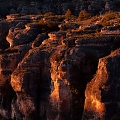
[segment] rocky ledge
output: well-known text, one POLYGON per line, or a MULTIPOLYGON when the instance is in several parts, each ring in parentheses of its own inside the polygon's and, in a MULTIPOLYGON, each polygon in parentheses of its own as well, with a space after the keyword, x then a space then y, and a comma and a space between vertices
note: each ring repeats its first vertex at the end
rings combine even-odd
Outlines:
POLYGON ((120 88, 120 74, 119 76, 120 68, 120 62, 119 64, 120 56, 120 29, 119 22, 120 16, 119 12, 110 12, 99 16, 95 16, 81 21, 76 17, 70 15, 67 19, 65 15, 50 15, 48 16, 40 14, 35 15, 15 14, 8 15, 6 19, 0 21, 0 119, 3 120, 81 120, 105 120, 120 119, 120 96, 119 92, 120 88))

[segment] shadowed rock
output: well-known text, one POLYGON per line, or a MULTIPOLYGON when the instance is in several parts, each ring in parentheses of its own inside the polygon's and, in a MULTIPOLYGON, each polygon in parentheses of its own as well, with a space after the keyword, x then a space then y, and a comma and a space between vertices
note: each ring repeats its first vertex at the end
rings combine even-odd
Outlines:
POLYGON ((41 45, 42 41, 48 38, 48 35, 43 33, 44 34, 38 34, 37 38, 36 38, 32 44, 32 48, 37 47, 39 47, 41 45))
POLYGON ((118 49, 110 54, 110 55, 100 59, 99 61, 97 73, 96 74, 92 80, 92 81, 87 84, 87 87, 85 93, 85 103, 83 115, 83 120, 89 120, 93 119, 94 120, 99 119, 104 120, 111 119, 114 115, 120 116, 119 100, 119 88, 120 90, 119 81, 120 83, 119 79, 120 75, 119 74, 120 69, 119 69, 120 51, 120 49, 118 49))
POLYGON ((38 34, 36 30, 38 28, 34 26, 33 27, 31 26, 27 27, 29 26, 25 26, 25 23, 20 23, 23 24, 24 25, 19 25, 21 24, 19 23, 17 23, 19 24, 14 27, 10 28, 9 32, 6 38, 7 42, 8 41, 10 45, 10 47, 19 45, 26 44, 31 42, 36 38, 37 34, 38 34), (23 28, 23 26, 24 26, 27 28, 23 28))
MULTIPOLYGON (((13 109, 12 107, 11 109, 12 101, 13 101, 15 96, 16 96, 14 91, 13 90, 13 89, 10 84, 11 76, 12 73, 16 68, 18 64, 22 59, 25 54, 30 48, 30 46, 28 45, 21 45, 23 46, 18 46, 13 48, 7 49, 5 52, 4 50, 4 54, 1 54, 0 57, 0 113, 2 117, 7 119, 11 119, 11 115, 14 110, 13 109)), ((17 110, 16 111, 17 113, 17 110)))
MULTIPOLYGON (((120 36, 116 34, 101 34, 100 30, 104 26, 100 26, 101 22, 95 24, 91 19, 84 21, 79 21, 75 17, 65 19, 63 15, 55 15, 50 13, 43 15, 24 15, 33 12, 33 13, 38 9, 42 9, 43 3, 39 7, 37 2, 34 2, 27 5, 28 3, 23 4, 23 6, 13 8, 18 11, 22 11, 22 14, 14 14, 8 15, 6 20, 0 22, 0 119, 23 120, 81 120, 79 119, 88 120, 99 120, 97 119, 108 120, 120 115, 119 110, 119 58, 120 36), (7 45, 9 41, 10 46, 7 45), (116 50, 114 53, 110 52, 116 50), (58 25, 60 27, 59 31, 58 25), (32 8, 36 6, 36 8, 32 8)), ((57 3, 57 1, 52 5, 53 1, 46 0, 44 6, 44 11, 57 9, 58 5, 62 6, 61 11, 58 11, 59 13, 66 10, 71 3, 57 3), (47 5, 49 1, 51 4, 47 5)), ((92 7, 98 3, 88 1, 80 2, 80 9, 88 8, 89 3, 92 7)), ((119 29, 119 26, 107 26, 107 30, 111 29, 113 30, 119 29)), ((76 4, 73 0, 72 7, 76 4)), ((101 19, 102 17, 97 18, 101 19)))

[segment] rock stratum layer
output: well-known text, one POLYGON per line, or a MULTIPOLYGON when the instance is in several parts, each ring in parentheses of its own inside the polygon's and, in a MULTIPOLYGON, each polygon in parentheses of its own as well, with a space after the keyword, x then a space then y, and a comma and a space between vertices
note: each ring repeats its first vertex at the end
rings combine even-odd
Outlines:
POLYGON ((120 74, 119 76, 120 68, 119 70, 120 64, 119 62, 120 58, 120 26, 118 23, 116 26, 116 21, 109 26, 103 26, 102 21, 104 19, 104 15, 98 16, 97 20, 92 22, 91 18, 87 21, 79 21, 75 17, 66 19, 66 17, 62 15, 47 16, 40 14, 35 15, 17 14, 9 14, 6 19, 0 21, 0 119, 3 120, 81 120, 109 120, 115 118, 119 119, 120 113, 119 103, 120 101, 119 86, 120 74))

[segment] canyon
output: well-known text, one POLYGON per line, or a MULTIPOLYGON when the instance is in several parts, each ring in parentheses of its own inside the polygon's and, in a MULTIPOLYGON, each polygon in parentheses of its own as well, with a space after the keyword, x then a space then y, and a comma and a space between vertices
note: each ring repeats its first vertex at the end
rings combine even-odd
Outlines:
MULTIPOLYGON (((20 2, 20 4, 15 6, 9 2, 8 11, 4 16, 1 11, 0 32, 0 120, 120 120, 120 96, 119 92, 120 88, 120 62, 119 64, 120 56, 120 15, 119 8, 115 7, 115 6, 118 1, 112 1, 112 7, 111 5, 111 1, 99 1, 98 7, 95 7, 98 0, 85 2, 80 0, 79 2, 71 1, 66 2, 71 3, 75 2, 73 5, 75 9, 70 13, 65 11, 70 10, 68 4, 60 1, 56 3, 64 6, 59 8, 58 13, 54 13, 54 10, 47 6, 52 4, 53 1, 45 0, 41 2, 41 8, 45 8, 41 11, 39 2, 29 2, 31 4, 20 2), (77 13, 82 11, 79 17, 73 16, 77 13), (78 10, 76 5, 82 6, 78 10), (102 4, 104 10, 99 8, 102 4), (96 12, 92 9, 95 8, 96 12), (82 8, 84 5, 84 11, 82 8)), ((58 10, 58 7, 54 8, 58 10)))

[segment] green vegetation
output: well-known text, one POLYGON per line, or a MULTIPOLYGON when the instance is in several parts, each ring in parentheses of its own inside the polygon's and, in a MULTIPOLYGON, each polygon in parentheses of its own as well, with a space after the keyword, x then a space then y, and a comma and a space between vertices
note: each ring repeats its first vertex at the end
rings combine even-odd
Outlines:
POLYGON ((45 13, 44 16, 44 17, 48 17, 53 16, 56 14, 52 12, 47 12, 49 13, 45 13))
POLYGON ((99 15, 95 15, 97 16, 93 16, 91 19, 91 23, 93 23, 99 20, 100 20, 100 19, 99 15))
POLYGON ((65 18, 68 18, 73 17, 72 13, 70 9, 68 9, 67 11, 66 9, 65 18))
POLYGON ((91 18, 90 12, 89 14, 86 10, 82 10, 79 14, 78 19, 79 20, 81 21, 86 20, 90 18, 91 18))
POLYGON ((52 20, 42 19, 37 22, 33 22, 28 24, 28 26, 34 25, 39 26, 41 34, 42 33, 48 32, 47 33, 52 31, 56 31, 59 30, 58 26, 60 23, 56 21, 52 20))
POLYGON ((118 16, 115 15, 118 15, 114 12, 108 12, 104 14, 104 20, 107 21, 112 20, 110 19, 114 19, 118 16))
POLYGON ((101 22, 102 26, 104 26, 113 25, 115 21, 116 22, 120 22, 120 13, 118 12, 108 12, 103 15, 102 24, 101 22))

